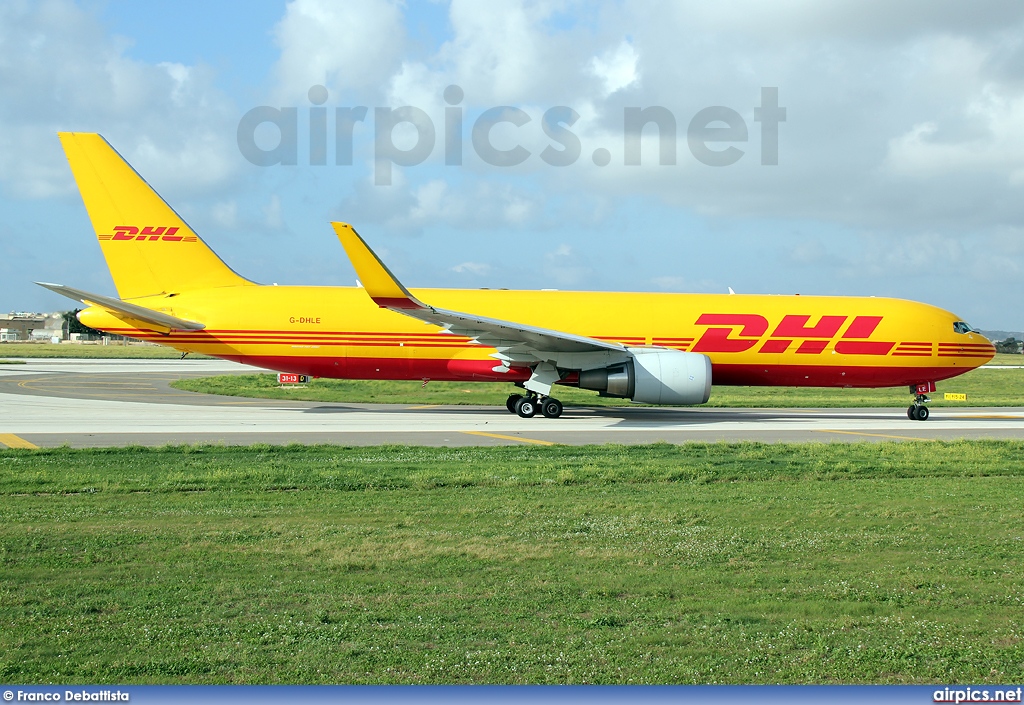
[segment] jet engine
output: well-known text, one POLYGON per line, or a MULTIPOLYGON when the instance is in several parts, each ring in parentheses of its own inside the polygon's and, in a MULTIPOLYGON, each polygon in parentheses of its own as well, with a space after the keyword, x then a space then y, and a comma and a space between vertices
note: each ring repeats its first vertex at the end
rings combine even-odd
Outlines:
POLYGON ((631 359, 623 363, 600 369, 582 371, 579 375, 579 387, 597 391, 606 396, 624 397, 640 403, 675 405, 693 405, 706 403, 709 399, 712 379, 712 368, 710 358, 701 354, 662 349, 629 348, 631 359))

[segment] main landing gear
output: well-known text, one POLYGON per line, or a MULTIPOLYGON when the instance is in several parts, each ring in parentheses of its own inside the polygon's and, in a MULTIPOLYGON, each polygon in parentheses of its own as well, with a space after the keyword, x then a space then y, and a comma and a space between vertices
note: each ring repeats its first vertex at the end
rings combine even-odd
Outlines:
POLYGON ((541 396, 529 391, 526 395, 513 394, 508 397, 506 404, 508 411, 516 414, 523 418, 531 418, 539 412, 547 418, 557 418, 562 414, 563 406, 559 400, 549 396, 541 396))
POLYGON ((924 394, 917 394, 913 404, 907 408, 908 419, 913 420, 924 421, 928 419, 930 415, 929 409, 923 405, 927 403, 931 400, 924 394))

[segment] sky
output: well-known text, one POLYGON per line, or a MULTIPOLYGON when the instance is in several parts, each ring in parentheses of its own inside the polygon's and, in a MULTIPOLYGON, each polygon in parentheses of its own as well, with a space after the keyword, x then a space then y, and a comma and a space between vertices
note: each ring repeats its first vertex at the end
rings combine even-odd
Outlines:
POLYGON ((522 288, 891 296, 935 303, 982 329, 1024 330, 1024 98, 1024 4, 1016 0, 849 0, 536 2, 258 1, 3 0, 0 4, 0 311, 67 310, 70 302, 31 283, 48 280, 108 295, 116 294, 55 133, 66 130, 101 132, 234 270, 260 283, 353 285, 355 275, 328 223, 350 221, 408 287, 522 288))

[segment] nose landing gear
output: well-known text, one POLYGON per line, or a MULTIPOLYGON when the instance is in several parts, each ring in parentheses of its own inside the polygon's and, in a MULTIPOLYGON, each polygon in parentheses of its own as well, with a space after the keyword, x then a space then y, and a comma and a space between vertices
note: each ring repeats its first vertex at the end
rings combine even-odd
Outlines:
POLYGON ((928 419, 930 415, 929 409, 923 405, 931 400, 926 395, 917 395, 913 404, 907 408, 908 419, 913 420, 924 421, 928 419))
POLYGON ((506 404, 508 411, 516 414, 523 418, 530 418, 536 415, 538 411, 547 418, 557 418, 562 414, 563 406, 560 401, 552 397, 539 395, 528 391, 527 395, 513 394, 508 397, 506 404))
POLYGON ((936 392, 936 387, 934 382, 928 382, 919 384, 910 387, 910 392, 916 395, 913 404, 907 410, 908 419, 913 420, 924 421, 928 419, 930 415, 929 409, 924 405, 930 401, 926 394, 936 392))

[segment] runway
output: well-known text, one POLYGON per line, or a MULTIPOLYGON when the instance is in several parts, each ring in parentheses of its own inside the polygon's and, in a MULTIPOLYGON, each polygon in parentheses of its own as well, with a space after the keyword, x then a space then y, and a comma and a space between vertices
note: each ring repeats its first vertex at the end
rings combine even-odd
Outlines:
POLYGON ((828 442, 959 439, 1024 439, 1024 408, 976 409, 936 409, 927 423, 907 420, 904 409, 764 409, 567 407, 561 419, 523 419, 497 407, 348 404, 251 399, 197 394, 170 389, 169 382, 185 377, 254 372, 254 368, 217 360, 93 360, 33 359, 17 365, 0 365, 0 447, 88 447, 209 443, 234 444, 324 444, 365 445, 388 443, 446 446, 523 444, 680 443, 696 441, 828 442))

